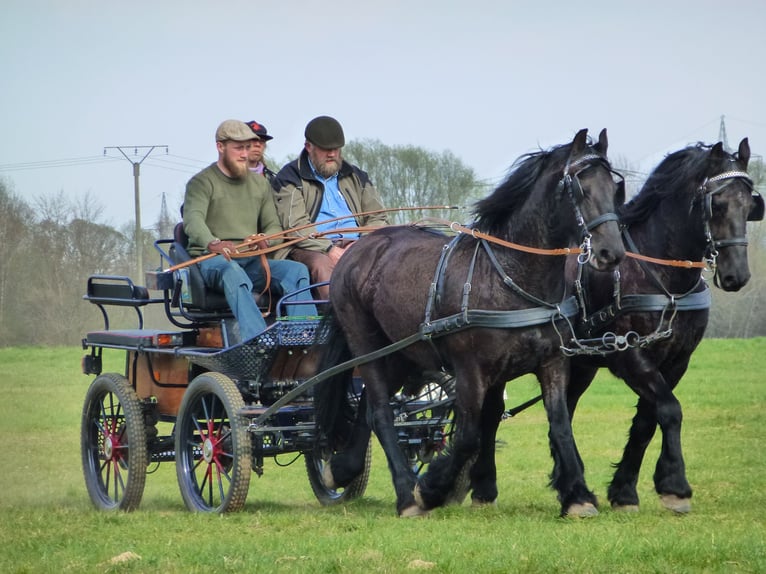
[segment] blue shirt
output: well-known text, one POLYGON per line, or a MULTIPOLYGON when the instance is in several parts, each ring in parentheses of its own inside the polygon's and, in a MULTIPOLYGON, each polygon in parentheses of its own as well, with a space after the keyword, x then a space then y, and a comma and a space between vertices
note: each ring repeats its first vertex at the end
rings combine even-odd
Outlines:
MULTIPOLYGON (((358 226, 354 217, 345 199, 341 194, 339 187, 337 173, 328 178, 321 177, 309 159, 309 164, 315 176, 324 186, 324 192, 321 206, 316 221, 323 221, 343 217, 343 219, 326 223, 321 223, 316 226, 317 230, 324 232, 336 229, 345 229, 358 226)), ((329 239, 337 239, 342 237, 351 238, 359 238, 359 233, 338 233, 323 236, 329 239)))

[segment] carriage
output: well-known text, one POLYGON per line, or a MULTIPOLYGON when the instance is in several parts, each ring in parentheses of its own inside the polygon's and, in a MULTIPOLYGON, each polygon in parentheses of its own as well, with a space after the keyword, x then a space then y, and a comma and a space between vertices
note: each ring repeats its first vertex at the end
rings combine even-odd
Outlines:
POLYGON ((477 220, 469 227, 449 223, 445 233, 418 226, 389 226, 363 237, 335 267, 330 302, 317 302, 331 311, 326 318, 284 316, 295 294, 281 294, 271 326, 255 339, 241 342, 224 302, 205 291, 200 278, 179 240, 159 240, 156 247, 171 269, 147 275, 147 290, 125 277, 91 276, 85 298, 102 309, 104 329, 86 335, 83 371, 95 375, 83 408, 82 452, 87 488, 96 507, 131 510, 139 505, 149 465, 174 460, 185 505, 194 511, 227 512, 243 507, 252 470, 261 474, 264 458, 289 453, 303 454, 311 489, 322 504, 335 504, 363 494, 370 470, 369 440, 374 432, 385 452, 401 516, 414 516, 468 495, 476 505, 496 501, 495 434, 505 412, 502 396, 506 382, 529 372, 538 376, 548 420, 553 469, 550 485, 557 490, 563 516, 597 515, 597 497, 587 487, 571 424, 576 405, 598 368, 607 366, 642 397, 627 446, 608 493, 614 508, 637 509, 635 485, 646 445, 659 426, 665 442, 654 478, 656 491, 670 510, 688 513, 691 495, 680 451, 680 405, 672 394, 706 328, 710 296, 701 271, 711 268, 714 284, 733 292, 748 282, 746 223, 764 219, 764 202, 746 171, 750 153, 747 138, 732 155, 719 144, 691 146, 663 160, 634 200, 624 207, 624 180, 608 163, 606 129, 593 144, 582 129, 571 143, 525 156, 502 184, 476 205, 477 220), (111 330, 107 308, 111 305, 133 307, 138 317, 138 329, 111 330), (142 308, 162 304, 172 330, 144 329, 142 308), (125 352, 124 374, 102 374, 102 349, 125 352), (159 423, 170 423, 171 433, 160 435, 159 423), (668 244, 680 258, 665 259, 668 244))
MULTIPOLYGON (((88 332, 81 342, 88 352, 81 361, 84 374, 96 375, 86 395, 82 416, 82 461, 88 494, 96 508, 132 510, 140 505, 147 475, 163 462, 175 462, 179 487, 186 506, 193 511, 224 513, 242 509, 252 473, 263 474, 265 458, 294 453, 291 463, 303 456, 309 483, 319 502, 327 506, 362 496, 367 484, 372 453, 366 452, 365 472, 344 488, 326 488, 320 476, 331 449, 315 427, 312 389, 322 378, 317 376, 317 356, 323 343, 321 317, 286 317, 283 312, 297 293, 282 294, 268 320, 268 329, 250 341, 238 341, 238 327, 221 295, 207 291, 195 263, 178 269, 147 273, 146 286, 137 285, 127 276, 94 275, 89 278, 84 299, 100 308, 105 328, 88 332), (134 309, 136 328, 114 329, 109 314, 116 306, 134 309), (102 373, 104 349, 125 354, 123 373, 102 373), (144 326, 145 309, 163 308, 169 328, 157 329, 144 326)), ((452 426, 453 379, 435 375, 417 396, 398 395, 391 400, 401 444, 416 472, 446 445, 452 426)), ((190 262, 181 239, 177 238, 156 241, 162 268, 190 262)), ((349 402, 357 408, 361 384, 358 378, 349 402)))

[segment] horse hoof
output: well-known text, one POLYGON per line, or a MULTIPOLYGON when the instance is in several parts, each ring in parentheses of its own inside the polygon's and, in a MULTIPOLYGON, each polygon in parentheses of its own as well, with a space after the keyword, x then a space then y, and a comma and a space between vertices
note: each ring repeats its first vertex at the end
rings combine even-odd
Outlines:
POLYGON ((666 508, 676 513, 683 514, 689 513, 691 510, 691 502, 690 498, 682 498, 672 494, 668 495, 661 495, 660 497, 662 505, 666 508))
POLYGON ((321 477, 322 482, 325 488, 333 490, 337 488, 337 486, 335 483, 331 468, 329 463, 324 465, 322 470, 321 477))
POLYGON ((599 513, 595 505, 591 503, 575 503, 568 508, 564 515, 565 517, 580 518, 585 518, 597 516, 599 513))
POLYGON ((402 510, 399 514, 400 518, 405 518, 424 517, 428 515, 428 511, 425 510, 416 504, 417 505, 412 505, 402 510))
POLYGON ((629 513, 634 513, 639 512, 639 504, 624 504, 612 503, 611 507, 614 511, 618 512, 629 513))

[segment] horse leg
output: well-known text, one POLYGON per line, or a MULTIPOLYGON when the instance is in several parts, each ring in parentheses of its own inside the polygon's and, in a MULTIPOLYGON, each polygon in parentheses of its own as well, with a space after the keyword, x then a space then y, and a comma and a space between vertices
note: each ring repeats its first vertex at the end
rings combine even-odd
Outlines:
POLYGON ((424 510, 415 503, 414 490, 417 478, 414 471, 403 450, 400 446, 398 434, 394 426, 394 417, 389 400, 389 387, 387 383, 391 378, 380 361, 375 361, 361 367, 362 377, 365 382, 365 394, 367 395, 369 407, 367 413, 370 426, 375 433, 385 453, 397 500, 396 506, 399 516, 406 517, 422 515, 424 510))
POLYGON ((570 370, 570 379, 567 390, 567 405, 571 421, 573 420, 574 414, 579 401, 594 379, 598 369, 593 367, 577 364, 576 360, 572 360, 570 370))
POLYGON ((367 422, 366 413, 367 399, 366 394, 363 390, 354 424, 350 431, 350 442, 344 449, 334 453, 329 463, 323 467, 322 481, 329 490, 347 486, 364 471, 367 451, 371 434, 371 430, 367 422))
POLYGON ((640 387, 635 384, 633 377, 626 380, 633 390, 640 394, 637 411, 632 423, 628 442, 609 488, 608 495, 613 507, 618 509, 637 510, 639 501, 636 489, 636 485, 643 456, 659 424, 662 434, 662 442, 660 455, 655 469, 654 478, 655 488, 665 507, 679 513, 689 512, 691 508, 690 501, 692 491, 685 475, 685 467, 681 446, 682 409, 679 402, 672 392, 672 388, 657 370, 639 378, 642 382, 640 387), (653 389, 653 393, 646 389, 653 389))
POLYGON ((457 389, 455 404, 455 430, 452 441, 446 452, 439 455, 430 463, 427 471, 419 477, 415 491, 415 496, 419 506, 426 510, 444 505, 455 491, 460 478, 474 462, 481 445, 481 437, 480 417, 484 400, 483 388, 476 382, 472 388, 468 381, 481 381, 476 373, 469 373, 456 371, 457 389))
POLYGON ((627 511, 637 511, 639 507, 639 499, 636 487, 641 466, 645 452, 655 433, 657 425, 656 412, 656 406, 647 399, 639 398, 629 432, 628 440, 624 449, 622 459, 615 465, 616 469, 608 489, 607 495, 613 509, 627 511))
POLYGON ((662 504, 668 509, 678 513, 688 513, 691 509, 691 502, 692 490, 685 476, 685 465, 682 453, 681 442, 682 409, 680 403, 669 388, 658 402, 657 417, 662 434, 661 452, 656 465, 654 476, 655 489, 660 496, 662 504))
POLYGON ((504 411, 503 393, 504 385, 498 385, 489 389, 485 398, 482 410, 481 423, 480 450, 477 458, 470 471, 470 483, 472 491, 472 501, 473 505, 493 504, 496 500, 498 495, 495 456, 496 434, 504 411))
POLYGON ((542 387, 544 403, 549 423, 549 442, 554 464, 550 484, 558 493, 562 516, 584 517, 598 515, 596 495, 586 487, 581 459, 577 451, 574 439, 568 410, 566 393, 569 374, 568 359, 558 357, 539 370, 537 375, 542 387))
MULTIPOLYGON (((580 398, 589 387, 597 372, 598 368, 575 364, 573 361, 570 368, 570 379, 567 391, 567 407, 569 414, 571 424, 580 398)), ((579 453, 575 445, 578 462, 584 474, 584 464, 579 453)))

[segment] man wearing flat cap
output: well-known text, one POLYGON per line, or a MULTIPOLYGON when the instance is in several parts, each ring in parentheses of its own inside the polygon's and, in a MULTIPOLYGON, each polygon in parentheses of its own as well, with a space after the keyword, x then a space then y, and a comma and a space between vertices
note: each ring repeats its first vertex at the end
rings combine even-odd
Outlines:
MULTIPOLYGON (((282 168, 272 182, 279 217, 284 229, 306 226, 294 233, 305 239, 288 248, 287 257, 303 263, 310 269, 312 283, 327 282, 338 260, 361 234, 353 229, 385 226, 387 221, 379 195, 366 172, 342 159, 341 151, 346 142, 341 124, 336 119, 328 116, 320 116, 310 120, 305 129, 305 145, 299 157, 282 168), (323 232, 322 237, 309 237, 317 232, 323 232)), ((319 298, 329 298, 329 286, 317 288, 319 298)))
MULTIPOLYGON (((241 339, 245 341, 253 338, 266 329, 266 323, 253 297, 252 289, 262 290, 267 284, 267 271, 258 255, 237 257, 237 245, 258 234, 270 235, 283 231, 276 213, 272 192, 265 178, 253 175, 248 168, 248 154, 255 136, 250 126, 238 120, 225 120, 216 130, 218 160, 191 178, 186 187, 183 211, 184 229, 189 238, 188 252, 194 258, 211 252, 217 256, 198 262, 207 287, 223 293, 239 325, 241 339)), ((310 285, 307 267, 295 261, 275 260, 269 263, 272 282, 277 284, 285 294, 310 285)), ((317 311, 309 292, 305 291, 294 299, 307 304, 285 306, 289 315, 316 315, 317 311)))
POLYGON ((276 174, 265 165, 264 156, 268 141, 274 138, 268 132, 266 127, 262 124, 253 120, 246 122, 253 132, 255 137, 251 143, 251 148, 248 157, 248 164, 250 171, 256 174, 264 176, 270 183, 276 174))

